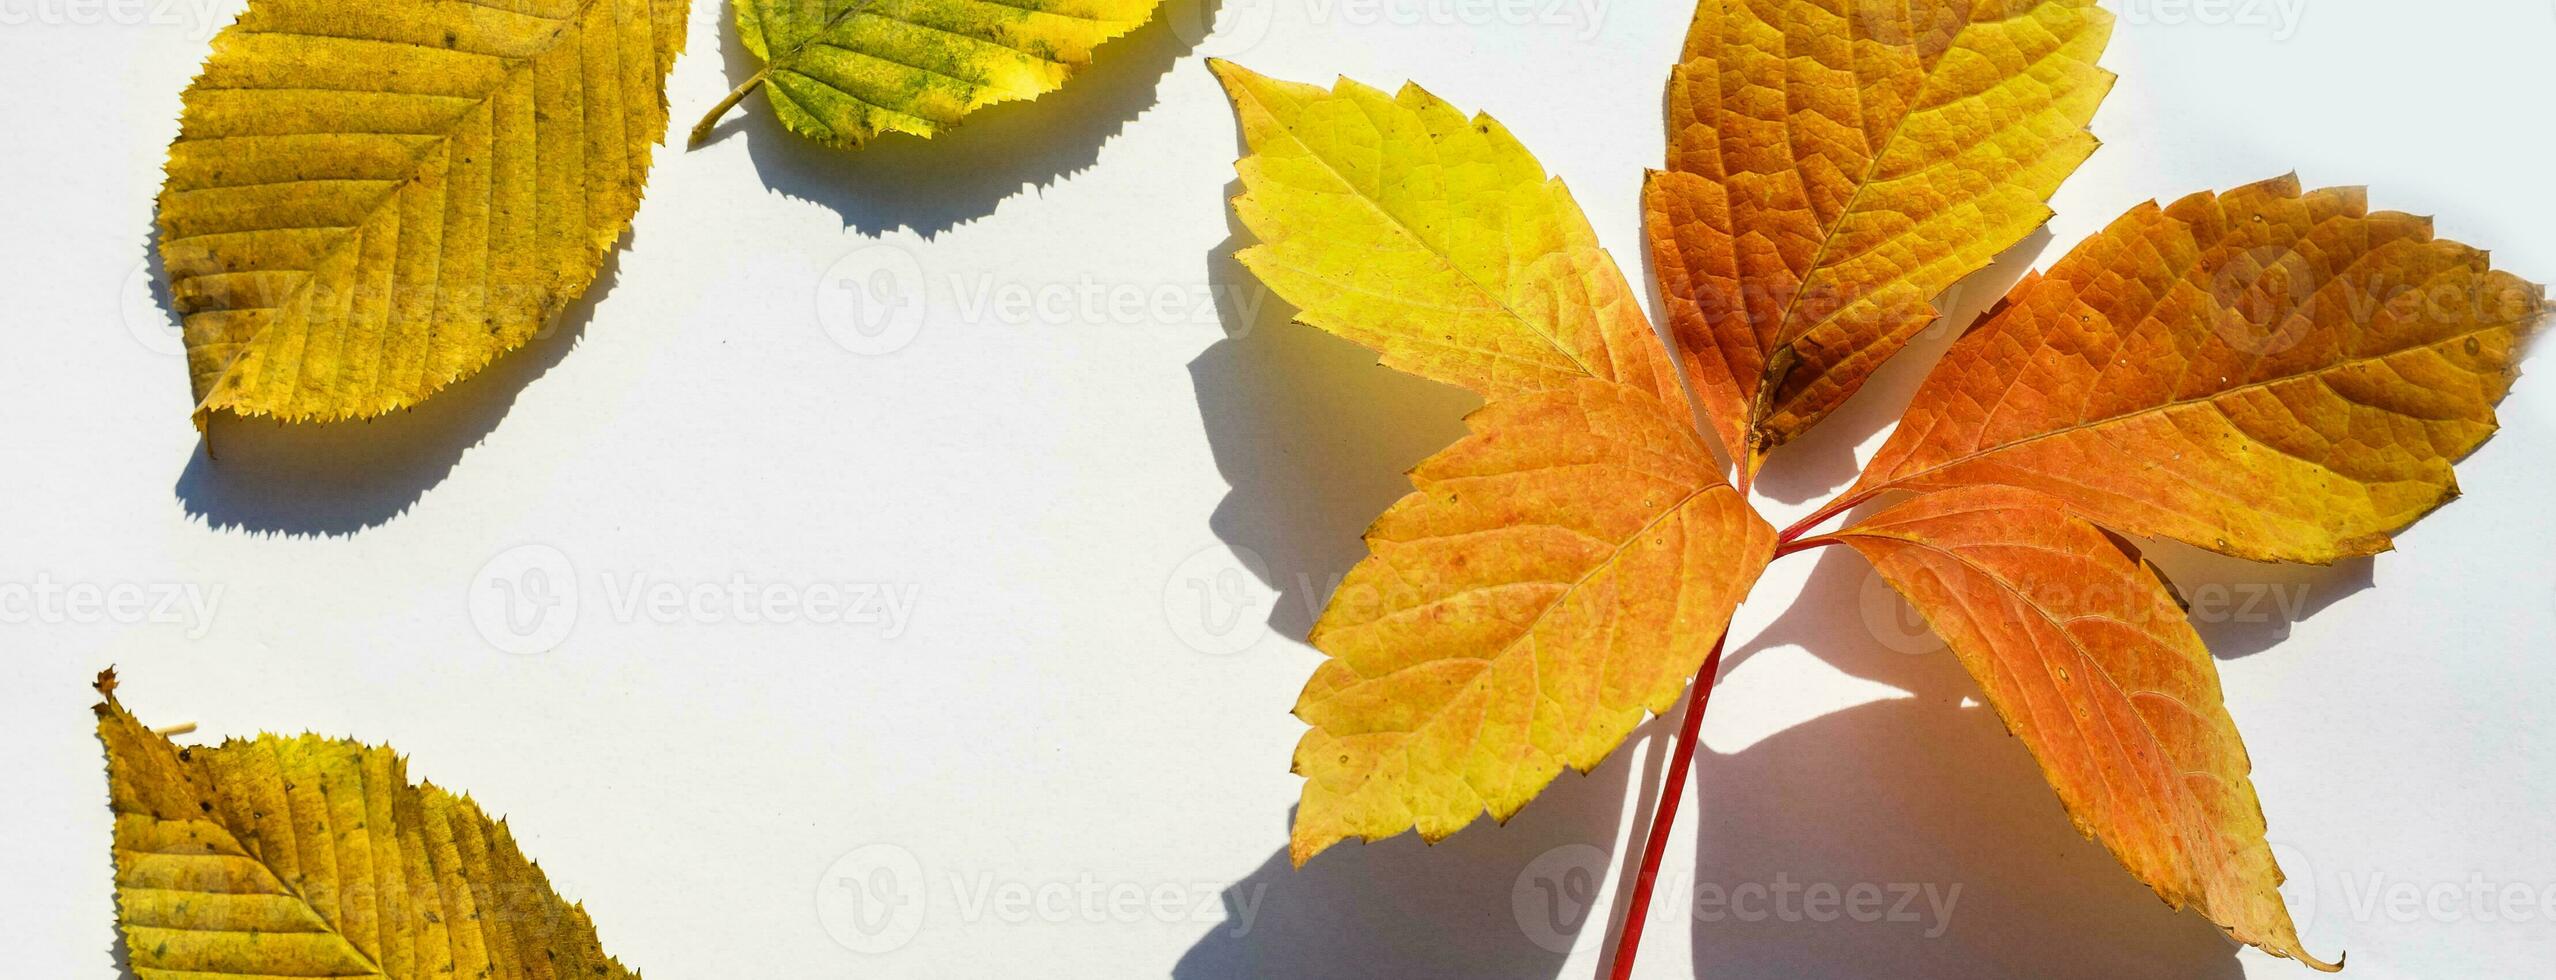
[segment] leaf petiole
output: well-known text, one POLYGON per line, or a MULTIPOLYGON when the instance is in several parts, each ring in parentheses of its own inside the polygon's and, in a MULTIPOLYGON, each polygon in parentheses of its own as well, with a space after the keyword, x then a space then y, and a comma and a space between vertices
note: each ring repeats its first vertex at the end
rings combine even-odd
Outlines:
POLYGON ((1715 644, 1691 685, 1689 699, 1677 736, 1662 791, 1652 819, 1608 977, 1619 980, 1629 977, 1638 950, 1650 901, 1674 819, 1679 811, 1687 778, 1693 763, 1700 722, 1716 682, 1727 641, 1727 633, 1715 644))
POLYGON ((1842 543, 1839 539, 1833 536, 1825 535, 1781 543, 1769 561, 1780 559, 1788 555, 1814 550, 1822 547, 1842 543))
POLYGON ((735 88, 716 104, 709 111, 692 130, 689 138, 688 147, 695 148, 706 142, 714 126, 746 96, 767 81, 769 74, 769 67, 757 72, 735 88))
MULTIPOLYGON (((1821 524, 1868 501, 1878 493, 1864 492, 1837 498, 1781 532, 1778 539, 1780 545, 1789 545, 1799 540, 1821 524)), ((1779 549, 1778 557, 1789 552, 1779 549)))

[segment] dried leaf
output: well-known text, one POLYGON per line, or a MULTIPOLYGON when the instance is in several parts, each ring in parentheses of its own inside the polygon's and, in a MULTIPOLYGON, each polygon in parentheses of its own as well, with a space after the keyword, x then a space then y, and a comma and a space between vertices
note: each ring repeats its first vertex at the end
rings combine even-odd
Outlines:
POLYGON ((1932 299, 2046 221, 2050 194, 2097 146, 2086 126, 2113 79, 2096 66, 2113 20, 2090 0, 1707 0, 1699 5, 1667 94, 1670 144, 1667 169, 1650 174, 1644 197, 1648 233, 1677 343, 1706 412, 1744 474, 1754 474, 1767 452, 1822 420, 1938 314, 1932 299))
POLYGON ((1375 349, 1389 366, 1497 398, 1572 385, 1584 377, 1623 382, 1683 404, 1674 371, 1626 282, 1570 195, 1505 128, 1484 114, 1470 118, 1413 84, 1393 96, 1342 78, 1332 90, 1263 77, 1225 61, 1211 62, 1234 102, 1250 154, 1236 164, 1246 192, 1233 201, 1236 214, 1261 243, 1238 252, 1238 259, 1299 312, 1298 319, 1375 349))
POLYGON ((932 137, 985 105, 1037 97, 1060 88, 1071 75, 1091 62, 1095 47, 1137 28, 1153 15, 1158 0, 734 0, 738 27, 744 45, 767 66, 710 114, 692 134, 697 144, 736 99, 759 86, 787 129, 847 149, 887 131, 932 137))
POLYGON ((199 428, 213 411, 305 421, 374 416, 412 405, 523 343, 588 287, 638 207, 653 148, 667 123, 662 79, 685 40, 684 0, 546 0, 511 6, 400 0, 355 5, 319 0, 253 0, 239 21, 218 34, 203 72, 185 93, 181 135, 170 151, 159 207, 159 247, 186 342, 199 428))
POLYGON ((2265 839, 2265 821, 2249 778, 2251 763, 2223 703, 2214 662, 2171 591, 2154 569, 2096 527, 2072 516, 2053 498, 2013 488, 1973 487, 1926 495, 1898 505, 1833 536, 1864 554, 1917 609, 1978 681, 2006 725, 2030 750, 2081 832, 2101 840, 2130 871, 2174 907, 2193 907, 2239 940, 2329 971, 2340 968, 2304 953, 2278 889, 2283 878, 2265 839))
POLYGON ((1416 827, 1429 840, 1443 839, 1487 811, 1505 821, 1568 765, 1585 771, 1600 762, 1645 716, 1672 708, 1773 552, 1774 532, 1722 478, 1720 466, 1685 417, 1646 391, 1585 379, 1570 386, 1494 402, 1470 417, 1471 435, 1413 470, 1415 491, 1384 514, 1366 534, 1371 553, 1344 578, 1311 638, 1327 657, 1299 699, 1295 713, 1312 726, 1296 750, 1295 770, 1307 778, 1290 848, 1298 864, 1345 837, 1382 838, 1416 827))
POLYGON ((2490 437, 2524 337, 2546 314, 2542 289, 2494 269, 2484 252, 2434 237, 2428 220, 2397 213, 2369 213, 2357 188, 2302 193, 2294 177, 2218 194, 2200 193, 2165 208, 2143 205, 2076 249, 2043 278, 2021 284, 1997 314, 1953 346, 1848 498, 1888 491, 1999 483, 2042 490, 2098 523, 2129 533, 2167 536, 2242 558, 2321 562, 2386 550, 2395 533, 2457 494, 2452 464, 2490 437))
POLYGON ((117 900, 133 973, 146 980, 296 977, 636 977, 601 949, 585 911, 556 897, 542 872, 520 854, 503 821, 490 821, 466 798, 408 782, 404 761, 389 749, 308 735, 234 740, 217 747, 179 747, 137 722, 114 698, 114 673, 99 678, 98 733, 106 751, 114 832, 117 900))

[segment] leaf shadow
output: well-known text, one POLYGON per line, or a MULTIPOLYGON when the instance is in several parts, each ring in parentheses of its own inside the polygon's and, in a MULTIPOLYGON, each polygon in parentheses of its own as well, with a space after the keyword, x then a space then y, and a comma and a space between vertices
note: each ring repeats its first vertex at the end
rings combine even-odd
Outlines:
POLYGON ((2172 910, 2122 869, 2103 847, 2078 835, 2034 765, 1990 710, 1944 692, 1970 682, 1951 657, 1912 658, 1874 649, 1868 655, 1908 661, 1926 674, 1918 697, 1873 702, 1817 718, 1729 754, 1706 752, 1699 758, 1696 790, 1704 815, 1688 881, 1663 885, 1658 905, 1688 912, 1695 975, 1722 978, 1860 977, 1955 978, 2014 976, 2115 980, 2241 978, 2237 946, 2198 914, 2172 910), (1847 898, 1862 890, 1880 901, 1863 907, 1807 904, 1813 887, 1847 898), (1789 909, 1774 902, 1790 888, 1795 898, 1789 909))
MULTIPOLYGON (((1691 872, 1673 857, 1655 895, 1654 916, 1690 915, 1695 975, 1750 980, 1869 976, 1962 980, 1983 975, 2116 980, 2237 980, 2239 948, 2198 915, 2170 909, 2123 871, 2102 846, 2077 835, 2031 762, 1987 708, 1962 703, 1971 681, 1949 657, 1916 658, 1868 649, 1857 654, 1907 662, 1900 675, 1928 694, 1866 704, 1814 719, 1731 753, 1701 753, 1694 790, 1704 816, 1691 872), (1860 911, 1841 902, 1816 910, 1798 899, 1816 886, 1851 896, 1868 884, 1882 899, 1860 911), (1772 897, 1786 888, 1797 897, 1778 907, 1772 897), (1749 884, 1762 890, 1752 899, 1734 899, 1749 884)), ((1408 834, 1366 846, 1344 845, 1295 870, 1283 847, 1227 891, 1227 919, 1211 928, 1172 968, 1174 978, 1426 976, 1535 980, 1562 975, 1571 954, 1599 951, 1614 935, 1592 892, 1568 887, 1571 868, 1614 874, 1619 897, 1632 870, 1622 854, 1610 853, 1625 783, 1640 764, 1643 814, 1654 805, 1664 752, 1618 752, 1584 779, 1567 773, 1505 826, 1473 826, 1433 847, 1408 834)), ((1650 721, 1635 737, 1663 738, 1677 721, 1675 716, 1650 721)))
MULTIPOLYGON (((1585 903, 1556 908, 1542 944, 1519 924, 1522 916, 1544 913, 1543 905, 1521 905, 1521 891, 1536 887, 1529 873, 1560 851, 1567 858, 1592 845, 1601 853, 1608 848, 1621 814, 1624 791, 1637 763, 1655 793, 1663 752, 1636 755, 1620 749, 1587 775, 1567 771, 1506 825, 1475 824, 1432 846, 1410 833, 1370 844, 1343 843, 1294 869, 1285 846, 1227 890, 1227 921, 1215 925, 1171 968, 1173 978, 1196 980, 1245 977, 1396 977, 1459 976, 1475 980, 1541 980, 1557 975, 1572 948, 1593 946, 1605 926, 1585 903), (1249 916, 1237 910, 1237 900, 1253 903, 1249 916)), ((1655 718, 1633 737, 1663 737, 1672 731, 1655 718)), ((1601 861, 1608 867, 1622 863, 1610 855, 1601 861)))
POLYGON ((2349 596, 2373 588, 2375 558, 2346 559, 2329 566, 2258 562, 2225 556, 2170 540, 2141 541, 2144 556, 2161 567, 2189 607, 2189 618, 2211 652, 2220 660, 2239 659, 2267 651, 2289 637, 2295 623, 2313 616, 2349 596))
POLYGON ((1860 472, 1856 449, 1900 418, 1914 394, 1951 344, 2025 276, 2054 239, 2046 224, 1996 256, 1989 265, 1956 283, 1934 301, 1944 314, 1874 372, 1866 384, 1821 423, 1772 454, 1754 486, 1759 493, 1788 504, 1814 503, 1846 487, 1860 472))
MULTIPOLYGON (((1413 465, 1464 436, 1463 416, 1481 401, 1468 392, 1383 367, 1373 351, 1292 320, 1294 309, 1267 292, 1233 256, 1252 239, 1227 208, 1231 236, 1207 254, 1208 281, 1249 286, 1216 291, 1226 334, 1187 365, 1216 467, 1231 488, 1209 519, 1210 528, 1280 592, 1268 624, 1280 634, 1300 638, 1308 633, 1333 587, 1366 552, 1361 531, 1412 487, 1404 475, 1413 465)), ((1239 181, 1226 185, 1227 198, 1240 193, 1239 181)))
MULTIPOLYGON (((598 303, 617 284, 620 254, 635 244, 627 235, 618 247, 606 253, 593 284, 519 349, 499 355, 481 370, 409 408, 373 419, 291 425, 217 414, 174 484, 174 494, 188 513, 213 527, 292 536, 350 535, 396 518, 447 477, 463 455, 497 427, 523 390, 561 361, 583 335, 598 303)), ((173 319, 154 233, 146 245, 158 300, 173 319)))
POLYGON ((2173 911, 2124 871, 2101 845, 2078 835, 2029 756, 1979 698, 1977 684, 1888 585, 1846 548, 1827 548, 1787 610, 1729 657, 1726 673, 1761 655, 1805 651, 1851 676, 1896 688, 1910 696, 1867 703, 1806 721, 1736 751, 1699 753, 1696 793, 1705 816, 1691 875, 1680 894, 1657 902, 1691 911, 1695 972, 1718 977, 1878 976, 1964 978, 1979 976, 2218 978, 2242 977, 2236 945, 2198 915, 2173 911), (1773 889, 1784 883, 1830 886, 1843 893, 1861 885, 1917 896, 1915 920, 1779 917, 1731 903, 1739 885, 1773 889), (1948 914, 1935 915, 1923 897, 1928 885, 1947 900, 1948 914))
MULTIPOLYGON (((1848 675, 1897 688, 1911 696, 1868 703, 1798 725, 1734 753, 1704 753, 1698 791, 1708 816, 1693 881, 1772 884, 1781 875, 1800 883, 1963 886, 1960 914, 1939 937, 1847 922, 1740 921, 1728 912, 1695 925, 1695 969, 1721 977, 1854 976, 2238 977, 2237 946, 2199 916, 2170 910, 2127 874, 2101 846, 2076 834, 2028 755, 1980 699, 1978 687, 1898 595, 1849 548, 1827 548, 1792 605, 1751 642, 1733 651, 1730 669, 1767 653, 1799 647, 1848 675), (1856 824, 1843 835, 1823 832, 1792 852, 1771 852, 1766 843, 1842 817, 1856 824)), ((2162 541, 2146 550, 2196 602, 2194 624, 2221 659, 2251 655, 2278 641, 2292 624, 2371 584, 2368 559, 2325 567, 2257 564, 2162 541)))
MULTIPOLYGON (((1214 22, 1220 0, 1170 0, 1145 25, 1098 48, 1092 61, 1058 89, 1034 100, 991 105, 929 140, 890 133, 848 152, 793 133, 780 124, 762 92, 750 95, 713 127, 705 146, 742 132, 757 173, 773 191, 835 210, 847 227, 872 235, 908 226, 927 239, 993 213, 1004 199, 1050 186, 1096 162, 1100 148, 1156 102, 1159 83, 1214 22)), ((740 82, 762 70, 762 63, 744 46, 732 18, 722 16, 719 34, 727 78, 740 82)), ((671 138, 681 140, 689 125, 680 117, 671 138)))

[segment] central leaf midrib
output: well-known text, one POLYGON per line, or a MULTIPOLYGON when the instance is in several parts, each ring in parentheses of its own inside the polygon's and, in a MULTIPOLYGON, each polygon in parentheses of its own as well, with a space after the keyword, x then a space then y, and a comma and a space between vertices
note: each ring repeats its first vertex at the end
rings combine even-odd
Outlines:
MULTIPOLYGON (((362 237, 358 232, 425 175, 423 161, 450 146, 454 133, 450 130, 419 135, 429 138, 410 158, 410 171, 389 186, 362 210, 360 219, 335 236, 334 242, 316 256, 307 270, 273 270, 298 273, 302 278, 269 309, 278 312, 248 337, 233 342, 238 348, 204 389, 206 394, 196 409, 201 412, 223 385, 233 379, 241 359, 262 340, 277 319, 303 301, 317 278, 317 271, 362 237)), ((563 36, 575 30, 587 12, 601 0, 580 0, 575 10, 562 18, 548 36, 521 56, 465 52, 498 59, 505 67, 487 91, 476 96, 453 96, 471 99, 471 106, 454 116, 453 127, 484 109, 524 71, 559 44, 563 36)), ((257 32, 287 34, 298 37, 325 36, 290 32, 257 32)), ((379 41, 375 37, 354 40, 379 41)))
MULTIPOLYGON (((842 28, 848 21, 877 7, 884 0, 865 0, 832 15, 795 43, 770 55, 765 72, 785 71, 815 80, 841 92, 838 87, 798 68, 796 64, 811 47, 823 45, 895 64, 927 74, 981 86, 985 81, 952 75, 938 70, 888 59, 873 52, 830 41, 827 36, 842 28)), ((879 12, 872 15, 912 27, 999 47, 1052 64, 1064 63, 1031 51, 1005 44, 999 39, 974 35, 879 12)), ((1050 16, 1096 24, 1117 23, 1103 18, 1079 16, 1066 12, 1025 7, 988 0, 976 1, 1032 15, 1050 16)), ((758 32, 764 35, 768 51, 772 32, 761 26, 765 21, 758 13, 758 32)), ((899 111, 890 107, 877 106, 892 112, 899 111)))
MULTIPOLYGON (((2109 428, 2132 420, 2184 408, 2214 404, 2233 395, 2300 381, 2323 381, 2327 375, 2353 367, 2380 362, 2419 351, 2435 348, 2513 326, 2506 322, 2497 322, 2382 352, 2349 358, 2304 370, 2220 389, 2212 392, 2078 422, 1983 449, 1974 450, 1928 467, 1892 477, 1874 490, 1902 487, 1952 468, 1992 457, 2041 441, 2109 428)), ((2244 432, 2249 442, 2270 444, 2250 432, 2244 432)), ((2323 464, 2310 464, 2333 473, 2333 467, 2323 464)))

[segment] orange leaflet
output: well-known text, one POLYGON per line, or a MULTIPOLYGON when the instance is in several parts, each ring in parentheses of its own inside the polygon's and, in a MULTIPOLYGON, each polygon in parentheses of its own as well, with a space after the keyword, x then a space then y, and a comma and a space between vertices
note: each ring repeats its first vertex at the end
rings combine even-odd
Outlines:
POLYGON ((1828 538, 1862 552, 1919 611, 1979 682, 2007 726, 2030 750, 2081 831, 2097 838, 2171 906, 2195 908, 2239 940, 2328 971, 2340 968, 2304 953, 2277 888, 2283 877, 2265 840, 2265 822, 2249 777, 2250 761, 2224 707, 2213 661, 2166 583, 2119 540, 2065 511, 2057 500, 2018 488, 1972 487, 1920 496, 1828 538))
POLYGON ((2048 219, 2047 199, 2098 144, 2085 128, 2113 79, 2095 64, 2110 34, 2111 17, 2088 0, 1850 0, 1828 3, 1708 0, 1698 7, 1668 92, 1669 164, 1645 184, 1646 225, 1671 321, 1691 381, 1746 482, 1768 451, 1813 426, 1859 388, 1874 370, 1938 315, 1931 300, 2048 219))
POLYGON ((1298 864, 1348 836, 1375 839, 1416 828, 1430 840, 1444 838, 1486 812, 1506 820, 1567 766, 1591 769, 1645 717, 1671 708, 1773 553, 1775 533, 1722 478, 1720 465, 1685 416, 1645 391, 1595 380, 1493 403, 1469 418, 1472 434, 1413 470, 1414 492, 1395 505, 1367 533, 1371 555, 1350 571, 1315 628, 1311 642, 1329 657, 1306 686, 1295 713, 1312 726, 1296 750, 1295 771, 1307 778, 1290 848, 1298 864))
POLYGON ((2218 194, 2200 193, 2165 208, 2143 205, 2079 247, 2043 278, 2021 284, 2001 309, 1952 348, 1856 486, 1830 512, 1888 490, 1999 484, 2041 489, 2097 523, 2125 532, 2166 536, 2243 558, 2320 562, 2386 550, 2393 534, 2457 494, 2452 465, 2496 431, 2494 406, 2510 388, 2521 340, 2546 314, 2542 289, 2491 268, 2485 252, 2434 237, 2428 220, 2393 212, 2369 213, 2358 188, 2303 193, 2293 177, 2218 194))

